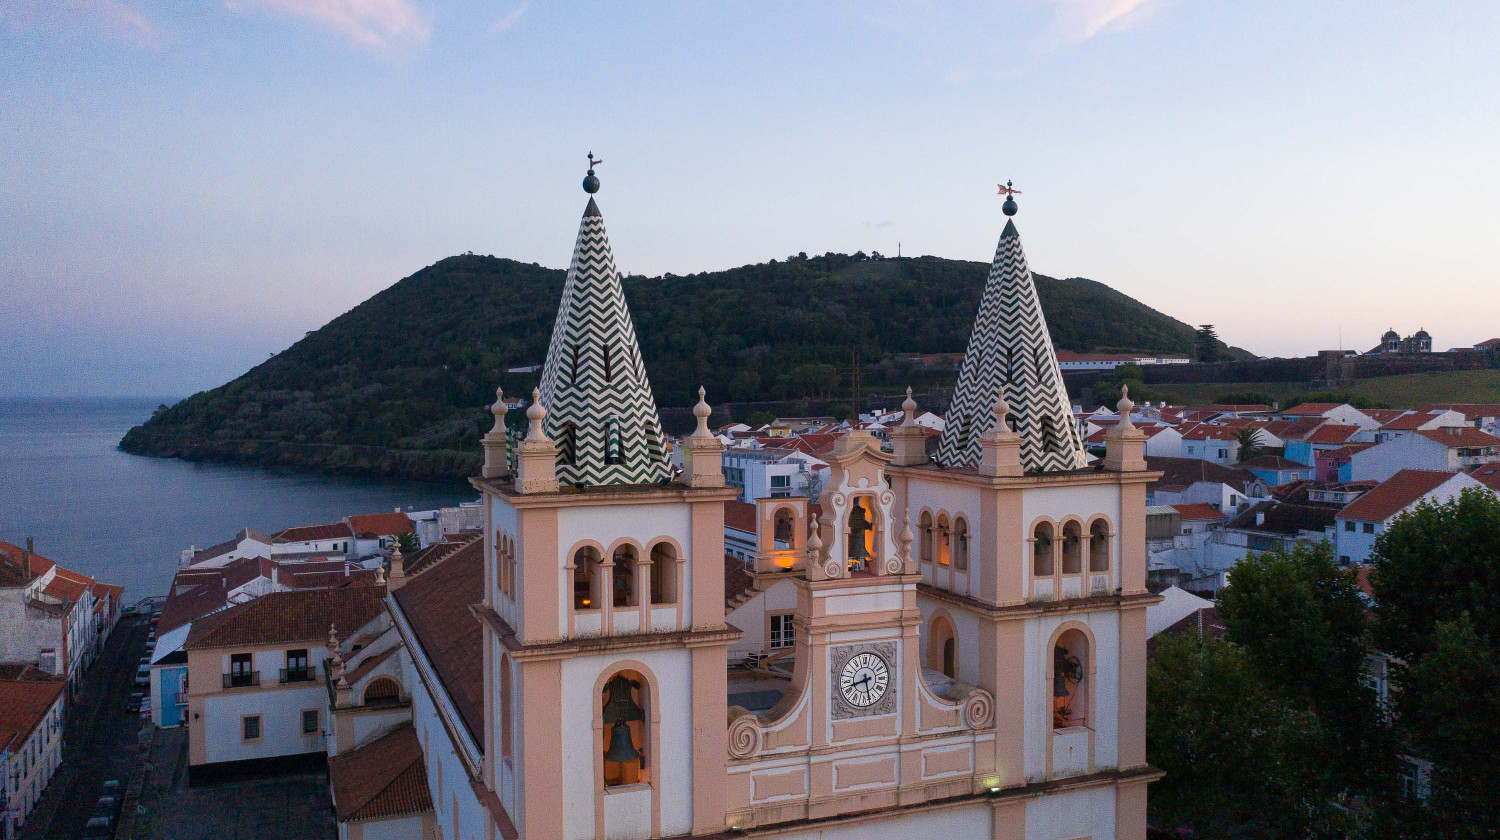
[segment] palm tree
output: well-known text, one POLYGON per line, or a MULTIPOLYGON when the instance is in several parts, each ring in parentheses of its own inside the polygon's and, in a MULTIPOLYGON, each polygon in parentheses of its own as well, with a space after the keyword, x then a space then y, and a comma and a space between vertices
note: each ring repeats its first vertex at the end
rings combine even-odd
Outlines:
POLYGON ((1257 429, 1250 426, 1239 430, 1236 434, 1235 439, 1238 444, 1238 461, 1243 463, 1259 455, 1261 447, 1256 437, 1257 429))

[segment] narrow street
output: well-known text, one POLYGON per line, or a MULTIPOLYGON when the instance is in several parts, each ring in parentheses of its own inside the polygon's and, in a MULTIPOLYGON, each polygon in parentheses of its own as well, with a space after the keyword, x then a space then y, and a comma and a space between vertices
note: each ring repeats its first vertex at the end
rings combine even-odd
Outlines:
POLYGON ((144 722, 135 714, 125 712, 125 703, 135 689, 133 681, 140 656, 144 654, 147 623, 142 617, 122 617, 86 678, 83 692, 69 707, 65 727, 62 762, 35 809, 17 835, 20 840, 39 840, 43 838, 75 838, 81 835, 106 779, 119 779, 123 788, 138 759, 137 736, 144 722))

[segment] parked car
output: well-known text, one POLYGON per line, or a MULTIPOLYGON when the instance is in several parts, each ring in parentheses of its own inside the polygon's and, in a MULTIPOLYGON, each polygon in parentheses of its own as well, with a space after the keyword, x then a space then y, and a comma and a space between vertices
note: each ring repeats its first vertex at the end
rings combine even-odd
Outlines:
POLYGON ((137 669, 135 680, 135 684, 141 686, 149 685, 150 681, 150 667, 143 665, 137 669))
POLYGON ((144 692, 138 691, 132 693, 127 700, 125 708, 127 712, 136 712, 143 704, 145 696, 144 692))
POLYGON ((95 816, 89 819, 82 835, 83 840, 107 840, 112 836, 113 822, 112 818, 95 816))
POLYGON ((98 797, 94 810, 94 817, 105 817, 112 820, 116 817, 120 807, 120 800, 118 796, 114 795, 105 795, 98 797))

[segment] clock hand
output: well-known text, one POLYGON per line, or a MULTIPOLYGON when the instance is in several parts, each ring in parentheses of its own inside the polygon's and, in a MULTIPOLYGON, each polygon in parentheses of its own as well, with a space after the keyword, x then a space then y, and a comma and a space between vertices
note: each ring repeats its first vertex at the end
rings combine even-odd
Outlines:
POLYGON ((867 673, 863 678, 851 684, 855 687, 861 686, 869 684, 871 680, 871 676, 867 673))

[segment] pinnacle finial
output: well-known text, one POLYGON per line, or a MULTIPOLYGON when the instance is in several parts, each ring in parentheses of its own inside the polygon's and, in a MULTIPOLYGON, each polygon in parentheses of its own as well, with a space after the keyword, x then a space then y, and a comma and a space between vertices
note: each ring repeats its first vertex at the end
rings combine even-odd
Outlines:
POLYGON ((527 439, 541 439, 544 435, 542 428, 542 422, 546 415, 546 410, 541 404, 539 388, 533 388, 532 403, 525 414, 530 422, 530 428, 527 439))
POLYGON ((698 401, 692 409, 693 414, 697 419, 697 427, 692 435, 696 438, 712 437, 708 427, 708 421, 711 414, 711 408, 705 401, 706 390, 701 385, 698 389, 698 401))
POLYGON ((818 514, 814 514, 811 525, 811 532, 807 541, 806 546, 811 562, 816 563, 820 559, 823 543, 820 534, 820 518, 818 514))
POLYGON ((588 155, 589 165, 585 179, 583 181, 583 187, 586 193, 593 194, 598 192, 600 187, 600 182, 594 172, 594 167, 602 163, 602 159, 596 159, 590 150, 588 155))
POLYGON ((912 389, 909 385, 906 389, 906 397, 902 404, 902 408, 905 415, 905 424, 911 424, 915 422, 915 412, 917 408, 917 404, 913 397, 912 389))
POLYGON ((898 537, 900 545, 900 555, 903 561, 910 561, 911 557, 910 552, 910 548, 915 538, 911 525, 909 510, 903 514, 903 527, 898 537))
POLYGON ((491 411, 495 419, 495 423, 492 432, 503 433, 505 429, 505 416, 509 409, 504 400, 502 388, 497 387, 495 401, 491 407, 491 411))
POLYGON ((1121 428, 1133 428, 1133 424, 1131 420, 1131 414, 1135 405, 1128 397, 1128 385, 1122 383, 1121 390, 1122 397, 1116 405, 1117 411, 1121 418, 1121 428))

